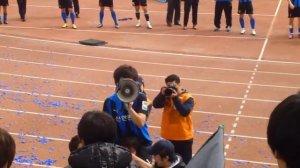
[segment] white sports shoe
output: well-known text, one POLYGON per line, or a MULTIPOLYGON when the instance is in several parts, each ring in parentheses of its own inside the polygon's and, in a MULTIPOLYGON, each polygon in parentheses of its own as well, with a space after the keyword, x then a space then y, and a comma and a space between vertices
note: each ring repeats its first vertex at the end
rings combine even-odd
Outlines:
POLYGON ((246 30, 245 28, 242 28, 240 34, 245 34, 246 30))
POLYGON ((256 34, 256 32, 254 28, 251 33, 251 35, 255 36, 256 34))
POLYGON ((148 29, 152 29, 152 27, 150 21, 147 21, 147 27, 148 29))
POLYGON ((141 27, 141 22, 142 21, 138 20, 137 21, 136 27, 141 27))

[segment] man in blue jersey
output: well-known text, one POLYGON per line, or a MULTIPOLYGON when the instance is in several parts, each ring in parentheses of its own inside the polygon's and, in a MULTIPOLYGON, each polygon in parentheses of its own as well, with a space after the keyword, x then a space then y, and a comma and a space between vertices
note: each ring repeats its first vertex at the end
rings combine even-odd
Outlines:
MULTIPOLYGON (((125 144, 130 144, 129 142, 137 141, 139 143, 135 145, 136 149, 136 155, 146 161, 151 161, 151 156, 147 152, 146 148, 152 145, 152 141, 148 131, 148 128, 146 120, 149 113, 149 110, 147 104, 147 100, 146 95, 139 91, 138 97, 131 103, 125 103, 120 100, 116 93, 113 94, 106 99, 103 106, 103 111, 111 115, 115 120, 117 124, 118 129, 117 135, 117 139, 116 143, 121 145, 128 146, 125 144)), ((125 79, 129 79, 134 81, 138 81, 138 74, 137 70, 133 67, 129 65, 121 65, 115 70, 113 75, 116 86, 118 87, 120 80, 125 79)))
POLYGON ((292 39, 294 38, 294 18, 298 18, 298 37, 300 37, 300 0, 287 0, 289 5, 288 11, 289 23, 289 38, 292 39))
POLYGON ((223 10, 224 10, 226 19, 226 31, 229 32, 231 31, 232 23, 232 0, 216 0, 215 8, 215 12, 214 23, 215 27, 214 31, 216 32, 220 31, 221 26, 221 18, 223 10))
POLYGON ((238 10, 238 14, 240 14, 240 20, 239 18, 241 28, 241 32, 239 33, 244 34, 245 34, 246 31, 245 26, 244 18, 244 14, 248 14, 248 15, 250 19, 250 23, 252 31, 251 30, 251 35, 255 36, 256 35, 255 26, 255 20, 253 16, 253 9, 252 0, 239 0, 238 10))
POLYGON ((75 14, 73 10, 73 7, 72 0, 58 0, 59 7, 61 10, 61 16, 63 20, 64 24, 63 23, 62 28, 66 28, 68 27, 67 20, 67 15, 66 11, 68 11, 70 14, 71 21, 72 23, 72 27, 73 29, 77 29, 77 26, 75 24, 75 14))

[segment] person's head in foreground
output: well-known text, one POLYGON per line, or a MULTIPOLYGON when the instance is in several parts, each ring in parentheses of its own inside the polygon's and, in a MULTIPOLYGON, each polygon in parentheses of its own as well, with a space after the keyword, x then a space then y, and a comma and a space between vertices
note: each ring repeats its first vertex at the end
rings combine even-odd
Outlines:
POLYGON ((129 150, 124 147, 119 146, 114 144, 115 138, 116 140, 117 128, 116 123, 112 117, 106 113, 99 111, 91 111, 84 114, 80 121, 78 125, 78 134, 80 141, 84 146, 72 152, 68 159, 69 163, 72 168, 98 168, 105 167, 116 168, 120 168, 127 167, 130 163, 132 159, 129 150))
POLYGON ((115 141, 117 133, 117 127, 112 117, 106 113, 98 111, 92 111, 85 113, 81 119, 78 125, 78 135, 81 140, 83 140, 84 145, 87 145, 98 142, 107 142, 112 143, 115 141))
POLYGON ((149 155, 150 153, 153 157, 154 161, 154 166, 155 168, 159 167, 159 168, 178 167, 185 167, 185 165, 183 162, 181 157, 177 155, 176 155, 174 146, 170 141, 166 140, 158 140, 149 150, 149 155))
POLYGON ((10 134, 5 130, 1 128, 0 129, 0 168, 9 168, 11 165, 13 161, 15 155, 16 149, 15 141, 14 140, 10 134))
POLYGON ((288 97, 279 104, 272 112, 270 117, 267 131, 268 143, 274 155, 277 159, 279 168, 300 168, 300 93, 298 93, 288 97))

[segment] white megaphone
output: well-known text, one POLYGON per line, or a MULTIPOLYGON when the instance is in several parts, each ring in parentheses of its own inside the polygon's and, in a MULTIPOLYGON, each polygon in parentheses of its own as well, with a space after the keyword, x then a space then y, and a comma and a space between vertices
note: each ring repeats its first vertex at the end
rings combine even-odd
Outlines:
POLYGON ((118 84, 116 92, 118 97, 121 101, 126 103, 133 102, 137 97, 139 93, 139 88, 138 84, 134 81, 130 79, 120 79, 119 83, 118 84))

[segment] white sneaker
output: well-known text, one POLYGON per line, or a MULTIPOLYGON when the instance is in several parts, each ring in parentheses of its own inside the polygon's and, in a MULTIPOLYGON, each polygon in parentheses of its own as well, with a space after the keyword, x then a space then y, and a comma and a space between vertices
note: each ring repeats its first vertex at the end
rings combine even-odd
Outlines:
POLYGON ((103 26, 103 24, 99 23, 100 24, 96 27, 98 28, 102 28, 103 26))
POLYGON ((152 27, 150 21, 147 21, 147 27, 148 29, 152 29, 152 27))
POLYGON ((142 21, 138 20, 137 21, 136 27, 141 27, 141 22, 142 21))
POLYGON ((251 35, 255 36, 256 34, 256 32, 254 28, 251 33, 251 35))
POLYGON ((240 34, 245 34, 246 30, 245 28, 242 28, 240 34))
POLYGON ((231 27, 229 26, 227 26, 226 31, 229 32, 231 31, 231 27))

